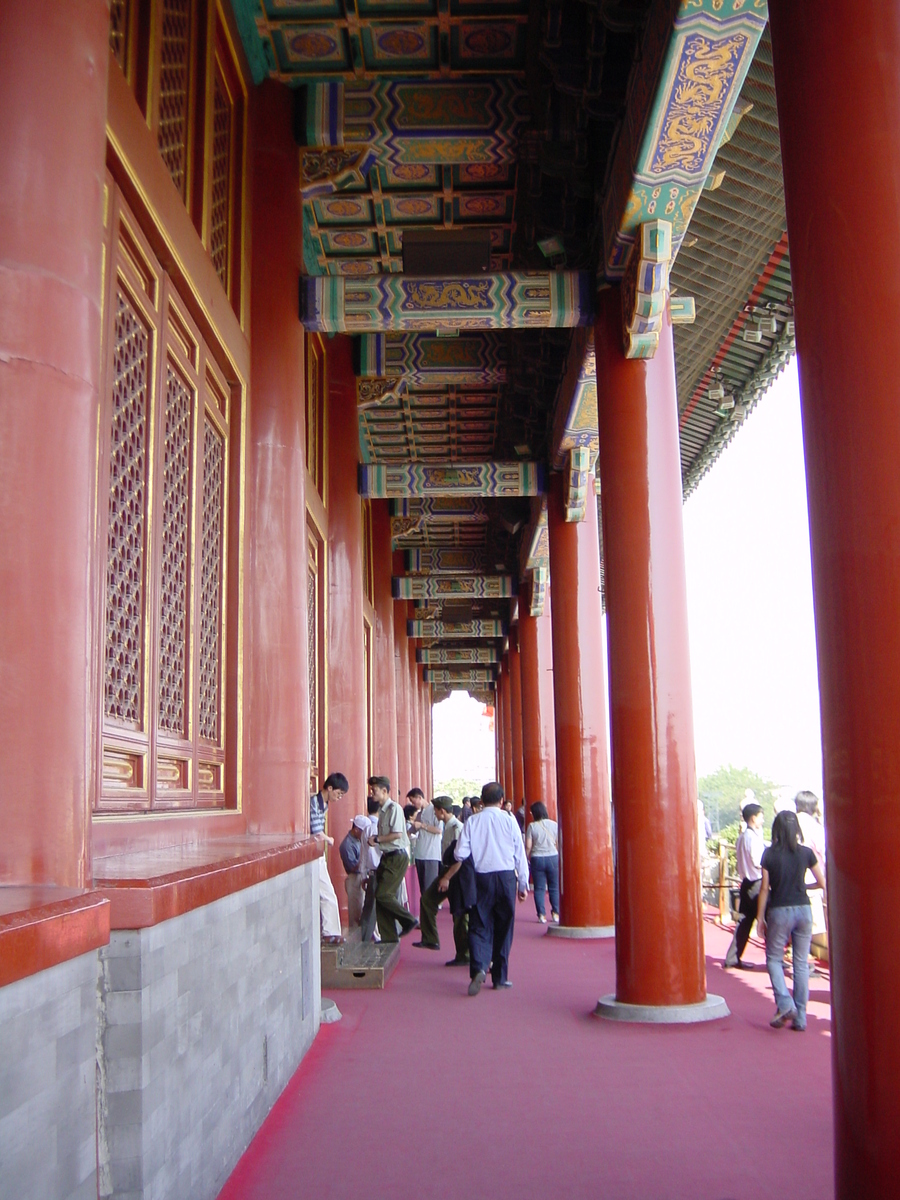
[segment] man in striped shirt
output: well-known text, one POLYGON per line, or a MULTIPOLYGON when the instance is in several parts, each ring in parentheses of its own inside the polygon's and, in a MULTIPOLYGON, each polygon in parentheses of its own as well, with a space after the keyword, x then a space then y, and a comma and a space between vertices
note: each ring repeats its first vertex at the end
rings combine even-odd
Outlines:
MULTIPOLYGON (((339 944, 342 940, 342 933, 338 900, 327 867, 326 854, 324 850, 319 860, 319 894, 322 942, 326 944, 339 944)), ((333 801, 341 799, 349 789, 348 779, 341 773, 329 774, 321 790, 310 799, 310 832, 314 835, 325 835, 326 846, 334 843, 332 838, 326 834, 326 819, 328 806, 333 801)))

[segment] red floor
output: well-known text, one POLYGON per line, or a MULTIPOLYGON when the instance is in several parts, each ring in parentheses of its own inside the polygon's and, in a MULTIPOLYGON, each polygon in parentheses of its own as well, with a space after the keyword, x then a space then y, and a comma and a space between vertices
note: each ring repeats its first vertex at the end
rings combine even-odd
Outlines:
MULTIPOLYGON (((451 952, 437 954, 403 943, 401 963, 385 992, 333 992, 344 1019, 322 1029, 312 1049, 222 1191, 220 1200, 328 1200, 428 1200, 472 1195, 519 1200, 757 1200, 761 1196, 789 1196, 793 1200, 831 1200, 833 1195, 828 979, 811 977, 808 1032, 769 1029, 774 1009, 760 947, 751 944, 745 958, 758 964, 757 971, 725 972, 720 966, 729 935, 707 922, 708 990, 724 996, 733 1014, 725 1020, 691 1027, 625 1026, 590 1016, 598 995, 615 990, 613 943, 547 939, 530 903, 520 908, 510 965, 511 991, 466 997, 467 971, 442 965, 451 952)), ((443 946, 452 946, 447 916, 441 913, 443 946)))

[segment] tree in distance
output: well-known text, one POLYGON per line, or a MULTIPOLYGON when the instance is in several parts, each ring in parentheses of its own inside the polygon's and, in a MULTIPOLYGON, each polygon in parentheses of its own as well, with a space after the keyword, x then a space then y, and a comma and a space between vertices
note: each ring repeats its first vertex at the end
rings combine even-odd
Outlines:
POLYGON ((746 796, 747 788, 754 792, 753 799, 763 807, 764 823, 767 828, 771 826, 778 785, 762 777, 747 767, 735 767, 729 764, 700 779, 698 787, 700 799, 703 803, 706 816, 709 820, 714 834, 719 837, 732 832, 733 825, 735 838, 741 818, 741 810, 750 798, 746 796))

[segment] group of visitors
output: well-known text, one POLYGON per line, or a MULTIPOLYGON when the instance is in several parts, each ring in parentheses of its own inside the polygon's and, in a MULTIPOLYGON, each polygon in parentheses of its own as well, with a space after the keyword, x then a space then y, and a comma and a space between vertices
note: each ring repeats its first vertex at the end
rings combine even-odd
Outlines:
MULTIPOLYGON (((390 779, 375 775, 368 780, 367 814, 355 816, 339 848, 346 876, 349 924, 360 928, 362 941, 374 938, 389 944, 415 929, 422 931, 415 947, 440 951, 436 912, 447 901, 453 923, 454 955, 445 965, 469 967, 469 995, 477 995, 489 973, 495 990, 512 987, 508 972, 516 903, 528 897, 530 870, 538 919, 546 924, 545 901, 549 893, 551 922, 559 922, 559 861, 557 825, 541 802, 531 805, 532 820, 523 836, 524 803, 518 815, 504 798, 502 787, 494 781, 485 785, 479 797, 466 797, 460 806, 445 794, 428 801, 420 788, 410 789, 404 809, 390 797, 390 779), (414 863, 420 891, 419 918, 410 913, 405 880, 410 862, 414 863)), ((320 901, 323 943, 338 943, 341 939, 339 908, 324 856, 320 860, 320 901)), ((311 802, 311 830, 324 835, 327 806, 349 790, 345 775, 331 774, 311 802)))
POLYGON ((726 968, 745 967, 742 958, 754 921, 766 945, 766 964, 776 1001, 776 1012, 770 1023, 775 1029, 789 1025, 795 1031, 805 1031, 809 984, 809 954, 812 936, 820 924, 824 931, 825 839, 819 800, 812 792, 798 792, 791 807, 784 808, 773 817, 771 846, 766 846, 763 833, 764 811, 757 802, 747 803, 742 810, 743 827, 736 844, 737 869, 741 877, 739 908, 741 916, 725 959, 726 968), (794 988, 788 992, 785 976, 784 951, 790 942, 794 988))

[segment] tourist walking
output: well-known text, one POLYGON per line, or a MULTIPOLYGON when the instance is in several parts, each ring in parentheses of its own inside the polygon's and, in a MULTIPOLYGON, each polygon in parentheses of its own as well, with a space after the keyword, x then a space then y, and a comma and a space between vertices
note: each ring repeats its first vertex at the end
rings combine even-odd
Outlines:
POLYGON ((411 827, 416 836, 412 855, 415 865, 419 884, 420 898, 426 891, 437 879, 442 857, 441 845, 443 829, 435 811, 433 803, 427 805, 423 791, 416 787, 408 791, 407 798, 415 807, 415 812, 411 819, 411 827))
POLYGON ((513 936, 516 894, 521 902, 528 894, 528 867, 522 835, 514 816, 502 809, 503 791, 499 783, 491 781, 482 788, 483 811, 469 818, 456 844, 454 855, 456 862, 439 882, 440 891, 448 890, 450 881, 470 855, 475 871, 476 890, 475 903, 469 912, 470 996, 478 995, 490 969, 494 989, 509 988, 508 963, 513 936))
MULTIPOLYGON (((442 839, 442 861, 439 875, 422 895, 420 902, 420 916, 421 940, 412 944, 418 947, 435 950, 440 950, 440 941, 437 926, 436 915, 443 896, 438 886, 439 880, 452 866, 454 861, 453 850, 464 826, 452 812, 452 799, 447 796, 438 796, 432 801, 435 811, 443 826, 442 839)), ((450 895, 450 907, 453 918, 453 930, 456 960, 468 960, 468 927, 467 910, 454 903, 454 889, 451 884, 450 895)))
POLYGON ((377 832, 371 840, 381 852, 381 860, 375 873, 375 918, 382 943, 390 943, 399 941, 397 925, 403 936, 418 927, 419 922, 400 901, 398 893, 409 864, 409 843, 403 810, 390 796, 390 779, 382 776, 372 776, 368 781, 370 790, 379 807, 377 832))
POLYGON ((534 900, 538 918, 541 923, 546 923, 545 900, 548 891, 550 900, 551 920, 555 923, 559 923, 559 872, 558 827, 557 822, 550 819, 544 802, 537 801, 531 805, 532 822, 527 827, 525 838, 526 856, 530 862, 532 880, 534 887, 534 900))
POLYGON ((724 965, 728 968, 740 968, 744 966, 742 958, 753 924, 757 917, 758 901, 762 877, 761 859, 766 847, 763 835, 764 816, 762 807, 756 803, 748 803, 742 810, 742 817, 746 826, 737 839, 736 848, 736 866, 741 879, 739 902, 741 917, 726 955, 724 965))
POLYGON ((761 860, 762 878, 758 904, 757 926, 766 941, 766 963, 778 1008, 770 1024, 779 1029, 790 1021, 794 1030, 805 1031, 809 972, 808 956, 812 931, 812 917, 805 878, 806 870, 812 871, 817 887, 825 888, 825 879, 814 851, 801 843, 801 832, 796 813, 785 810, 776 815, 772 829, 772 844, 764 852, 761 860), (792 947, 793 996, 788 993, 785 981, 783 956, 789 939, 792 947))
POLYGON ((348 779, 341 773, 333 773, 328 776, 321 790, 312 796, 310 802, 310 832, 314 835, 324 835, 325 845, 319 861, 319 891, 321 939, 324 944, 339 944, 343 941, 339 906, 336 893, 329 875, 326 856, 328 847, 335 840, 326 833, 326 816, 330 804, 341 799, 349 789, 348 779))

